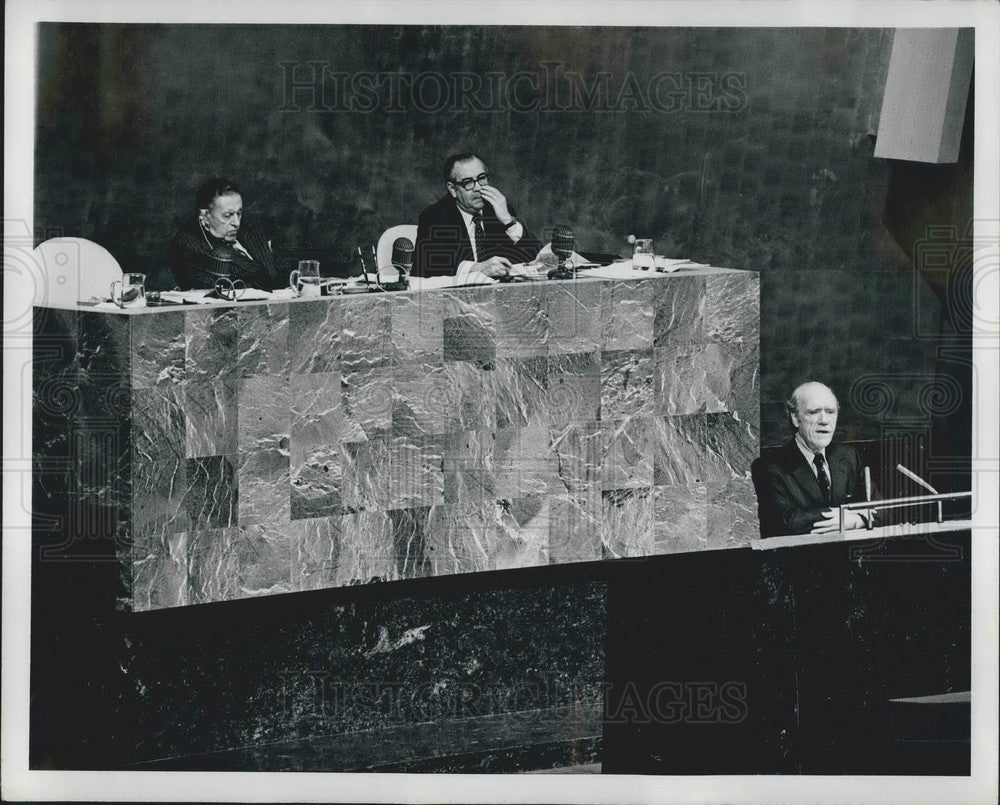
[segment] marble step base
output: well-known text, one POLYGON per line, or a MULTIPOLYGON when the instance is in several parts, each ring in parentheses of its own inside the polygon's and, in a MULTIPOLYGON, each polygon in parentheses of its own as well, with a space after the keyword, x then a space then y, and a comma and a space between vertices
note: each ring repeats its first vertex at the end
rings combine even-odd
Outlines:
POLYGON ((602 705, 592 704, 394 727, 389 729, 362 731, 332 736, 151 761, 127 766, 127 770, 170 771, 244 771, 458 773, 572 772, 599 773, 602 741, 602 705))

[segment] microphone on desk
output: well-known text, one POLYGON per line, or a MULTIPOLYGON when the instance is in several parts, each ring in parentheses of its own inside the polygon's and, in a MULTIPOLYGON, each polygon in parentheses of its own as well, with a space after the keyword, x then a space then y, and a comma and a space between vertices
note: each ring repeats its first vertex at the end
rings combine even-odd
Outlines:
POLYGON ((549 279, 569 279, 573 277, 573 272, 565 263, 572 256, 574 247, 574 232, 568 225, 557 225, 552 230, 551 251, 559 260, 558 266, 547 273, 549 279))
POLYGON ((399 237, 392 243, 391 264, 397 275, 395 279, 386 278, 387 281, 383 281, 381 268, 377 276, 377 281, 384 290, 404 290, 408 288, 410 271, 412 270, 414 245, 407 237, 399 237))
POLYGON ((409 275, 412 267, 414 246, 412 242, 406 237, 400 237, 395 240, 392 245, 392 252, 391 261, 393 266, 409 275))

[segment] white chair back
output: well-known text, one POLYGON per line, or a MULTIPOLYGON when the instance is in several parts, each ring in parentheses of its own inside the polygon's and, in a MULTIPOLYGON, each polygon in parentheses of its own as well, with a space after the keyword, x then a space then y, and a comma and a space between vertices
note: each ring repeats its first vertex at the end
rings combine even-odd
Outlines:
POLYGON ((86 239, 75 237, 56 237, 39 244, 34 250, 34 266, 40 275, 35 278, 35 292, 34 305, 39 306, 75 306, 79 301, 94 297, 107 298, 110 294, 110 286, 113 281, 122 279, 123 272, 116 259, 102 246, 86 239))
POLYGON ((376 251, 378 265, 376 269, 391 266, 392 244, 397 238, 405 237, 415 244, 417 229, 417 225, 407 224, 402 224, 390 227, 383 233, 379 239, 376 251))

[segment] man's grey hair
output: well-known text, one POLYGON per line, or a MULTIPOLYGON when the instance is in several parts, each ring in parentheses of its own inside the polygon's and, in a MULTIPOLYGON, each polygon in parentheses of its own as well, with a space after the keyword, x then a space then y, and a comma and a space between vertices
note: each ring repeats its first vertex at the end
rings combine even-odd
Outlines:
POLYGON ((832 389, 828 386, 818 381, 806 381, 795 388, 785 403, 786 411, 789 416, 789 422, 793 430, 797 429, 791 421, 791 415, 797 415, 799 410, 799 399, 801 391, 805 386, 814 384, 822 386, 828 390, 834 397, 837 402, 839 410, 839 401, 832 389))

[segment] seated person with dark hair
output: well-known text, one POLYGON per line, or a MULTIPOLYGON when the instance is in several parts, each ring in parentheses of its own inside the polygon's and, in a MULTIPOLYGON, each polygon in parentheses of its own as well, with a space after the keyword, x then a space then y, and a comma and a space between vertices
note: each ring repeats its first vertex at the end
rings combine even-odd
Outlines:
POLYGON ((474 153, 465 152, 451 155, 445 160, 443 175, 447 191, 446 195, 422 211, 419 217, 412 275, 423 277, 454 275, 461 281, 473 274, 495 278, 507 276, 513 263, 527 262, 535 258, 542 244, 532 236, 499 189, 491 185, 489 175, 483 162, 474 153))
POLYGON ((196 193, 196 213, 175 235, 168 249, 169 260, 176 283, 181 290, 214 288, 217 279, 241 280, 249 287, 271 290, 287 285, 289 268, 272 250, 270 242, 259 224, 243 218, 242 197, 237 187, 227 179, 216 177, 205 182, 196 193))
MULTIPOLYGON (((865 501, 865 493, 862 462, 852 446, 831 443, 837 422, 839 404, 832 390, 819 382, 806 382, 795 389, 786 406, 795 435, 775 457, 761 457, 753 462, 752 475, 757 495, 761 537, 768 537, 790 534, 829 533, 839 530, 838 506, 845 503, 865 501)), ((845 530, 865 527, 867 521, 859 512, 850 511, 845 514, 845 530)))

